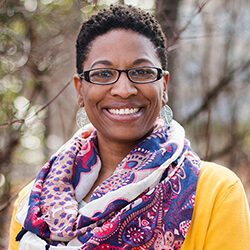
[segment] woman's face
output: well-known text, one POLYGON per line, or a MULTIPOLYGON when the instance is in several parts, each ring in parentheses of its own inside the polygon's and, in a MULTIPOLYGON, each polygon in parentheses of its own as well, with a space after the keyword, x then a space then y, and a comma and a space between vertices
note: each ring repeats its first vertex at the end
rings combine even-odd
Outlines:
MULTIPOLYGON (((78 98, 85 108, 90 121, 97 130, 98 138, 102 138, 109 141, 122 143, 125 142, 134 143, 147 134, 152 130, 156 119, 163 104, 167 102, 167 90, 168 74, 164 77, 156 82, 145 84, 135 84, 128 79, 126 73, 122 72, 119 79, 116 83, 109 85, 96 85, 80 79, 76 75, 74 82, 78 94, 78 98)), ((121 29, 116 29, 96 38, 91 44, 88 56, 83 65, 84 70, 88 70, 98 68, 108 68, 125 69, 146 66, 152 66, 161 68, 161 63, 155 51, 154 45, 149 39, 142 35, 132 31, 121 29)))

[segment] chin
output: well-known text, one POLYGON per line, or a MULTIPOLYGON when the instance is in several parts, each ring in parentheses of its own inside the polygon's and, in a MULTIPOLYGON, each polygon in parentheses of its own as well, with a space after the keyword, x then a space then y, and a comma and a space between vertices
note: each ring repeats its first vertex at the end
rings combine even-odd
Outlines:
POLYGON ((128 125, 127 127, 120 129, 122 128, 117 129, 113 128, 109 131, 105 131, 107 132, 105 136, 106 138, 110 138, 111 141, 131 143, 135 143, 139 141, 145 137, 151 130, 151 129, 146 130, 141 128, 141 129, 137 127, 136 128, 132 128, 128 125))

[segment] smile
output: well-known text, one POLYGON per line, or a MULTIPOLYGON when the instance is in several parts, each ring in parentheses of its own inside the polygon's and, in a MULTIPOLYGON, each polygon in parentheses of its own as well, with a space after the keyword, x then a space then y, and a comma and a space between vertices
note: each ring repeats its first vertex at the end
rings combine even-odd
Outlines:
POLYGON ((139 113, 137 112, 141 109, 139 108, 126 108, 124 109, 108 109, 108 112, 114 115, 129 115, 139 113))

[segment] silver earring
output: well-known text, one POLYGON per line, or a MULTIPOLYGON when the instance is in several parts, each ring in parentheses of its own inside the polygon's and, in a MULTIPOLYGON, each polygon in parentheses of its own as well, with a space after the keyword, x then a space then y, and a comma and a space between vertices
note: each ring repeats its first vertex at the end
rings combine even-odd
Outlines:
POLYGON ((85 125, 89 123, 89 121, 87 115, 87 114, 84 107, 80 107, 77 112, 76 115, 76 123, 79 128, 81 128, 85 126, 85 125))
POLYGON ((168 105, 165 105, 161 108, 160 113, 161 120, 162 118, 167 126, 171 126, 170 125, 173 119, 173 113, 171 109, 168 105))

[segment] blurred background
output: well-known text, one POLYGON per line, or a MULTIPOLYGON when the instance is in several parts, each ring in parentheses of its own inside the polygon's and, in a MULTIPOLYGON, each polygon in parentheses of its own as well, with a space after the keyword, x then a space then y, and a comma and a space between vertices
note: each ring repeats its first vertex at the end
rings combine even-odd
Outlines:
POLYGON ((114 3, 123 3, 138 6, 153 13, 161 24, 168 39, 169 70, 171 75, 169 90, 169 104, 173 110, 175 119, 186 128, 186 136, 191 140, 193 149, 204 159, 214 161, 231 169, 241 178, 250 202, 250 34, 250 2, 246 0, 178 0, 112 1, 98 0, 94 1, 66 0, 0 0, 0 226, 0 249, 7 249, 8 239, 8 230, 13 203, 19 190, 33 179, 48 157, 54 152, 76 131, 75 118, 77 107, 76 95, 71 81, 75 71, 75 41, 82 21, 99 9, 114 3))

